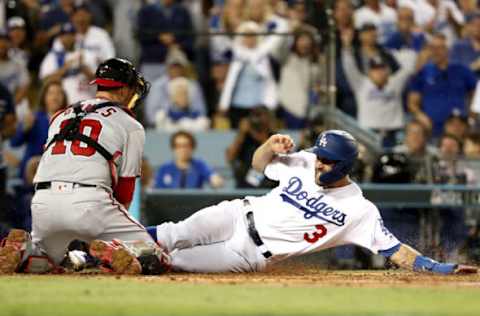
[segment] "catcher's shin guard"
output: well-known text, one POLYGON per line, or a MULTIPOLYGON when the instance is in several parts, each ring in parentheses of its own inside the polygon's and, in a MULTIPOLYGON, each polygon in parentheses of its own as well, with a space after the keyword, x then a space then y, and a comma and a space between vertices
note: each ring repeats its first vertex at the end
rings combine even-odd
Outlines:
POLYGON ((104 264, 111 267, 115 273, 124 274, 139 274, 156 275, 164 273, 170 270, 171 266, 171 261, 169 255, 162 250, 157 244, 140 241, 131 241, 125 242, 117 240, 110 242, 95 240, 90 244, 90 254, 98 259, 104 264))
POLYGON ((95 240, 91 242, 89 250, 90 255, 98 259, 103 264, 111 268, 115 274, 120 274, 136 275, 141 274, 142 270, 141 264, 132 252, 120 242, 108 242, 100 240, 95 240))
POLYGON ((0 274, 7 274, 17 272, 25 258, 29 256, 32 251, 32 245, 31 238, 29 233, 23 230, 17 229, 12 229, 9 233, 7 237, 2 241, 2 246, 0 249, 0 274))
POLYGON ((142 267, 142 274, 149 275, 157 275, 162 274, 171 270, 171 259, 167 252, 158 243, 148 242, 140 240, 136 241, 131 241, 123 242, 125 246, 129 248, 131 252, 135 254, 139 261, 142 267))

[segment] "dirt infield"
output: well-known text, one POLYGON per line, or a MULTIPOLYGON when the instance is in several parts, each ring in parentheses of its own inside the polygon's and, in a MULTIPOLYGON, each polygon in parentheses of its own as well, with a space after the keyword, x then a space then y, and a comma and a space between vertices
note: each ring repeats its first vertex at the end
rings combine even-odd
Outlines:
POLYGON ((339 270, 326 270, 313 267, 285 266, 281 267, 277 267, 266 272, 257 273, 237 274, 230 273, 222 274, 196 274, 174 273, 161 276, 154 276, 136 277, 140 280, 151 282, 175 282, 209 284, 264 284, 284 286, 313 286, 324 287, 328 286, 351 287, 367 287, 371 288, 392 287, 449 287, 480 288, 480 274, 468 275, 454 275, 444 276, 425 273, 418 273, 399 270, 361 270, 357 271, 339 270))

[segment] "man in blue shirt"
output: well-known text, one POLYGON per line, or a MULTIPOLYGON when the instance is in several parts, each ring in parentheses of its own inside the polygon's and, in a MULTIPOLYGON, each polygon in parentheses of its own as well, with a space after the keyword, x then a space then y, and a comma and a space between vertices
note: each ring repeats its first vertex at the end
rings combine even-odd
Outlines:
POLYGON ((165 61, 169 50, 177 45, 191 60, 193 56, 193 38, 191 34, 193 30, 192 20, 188 10, 174 0, 158 0, 153 3, 145 5, 141 8, 138 14, 137 24, 138 36, 141 48, 141 64, 142 72, 147 80, 152 81, 162 76, 165 71, 165 61))
POLYGON ((458 63, 470 68, 471 70, 475 72, 478 78, 480 78, 480 12, 472 15, 467 18, 468 23, 466 27, 467 27, 469 31, 468 36, 464 39, 458 40, 453 46, 450 51, 450 58, 451 62, 458 63))
POLYGON ((173 134, 170 141, 171 146, 174 156, 174 160, 159 167, 155 179, 155 188, 202 188, 206 184, 210 184, 214 189, 223 186, 223 179, 217 174, 202 160, 193 158, 193 154, 196 144, 195 138, 189 133, 184 131, 180 131, 173 134))
POLYGON ((430 62, 423 67, 412 80, 408 97, 408 107, 410 112, 414 115, 416 119, 432 129, 434 138, 442 134, 444 123, 455 108, 464 115, 467 115, 469 111, 469 99, 475 88, 476 84, 476 78, 473 72, 463 65, 451 63, 448 57, 448 50, 445 36, 441 34, 435 34, 432 39, 429 45, 431 56, 430 62))
POLYGON ((412 9, 406 7, 402 7, 398 9, 397 14, 398 17, 397 26, 398 31, 394 32, 387 40, 384 46, 389 49, 393 49, 397 50, 404 49, 412 49, 418 53, 424 46, 426 41, 425 35, 420 32, 414 32, 413 29, 415 26, 414 14, 412 9))

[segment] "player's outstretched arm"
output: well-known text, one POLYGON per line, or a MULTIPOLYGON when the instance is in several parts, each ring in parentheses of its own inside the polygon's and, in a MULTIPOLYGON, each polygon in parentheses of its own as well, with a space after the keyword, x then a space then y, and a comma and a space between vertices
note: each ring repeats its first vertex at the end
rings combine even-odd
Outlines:
POLYGON ((256 171, 264 173, 265 168, 272 160, 277 154, 285 154, 291 151, 294 147, 294 142, 290 136, 281 134, 273 135, 263 144, 256 150, 253 156, 252 162, 252 166, 256 171))
POLYGON ((434 260, 423 255, 416 250, 409 246, 401 243, 399 249, 389 257, 391 261, 403 268, 420 272, 431 272, 443 274, 461 274, 478 273, 478 268, 474 266, 463 265, 450 263, 441 263, 434 260))

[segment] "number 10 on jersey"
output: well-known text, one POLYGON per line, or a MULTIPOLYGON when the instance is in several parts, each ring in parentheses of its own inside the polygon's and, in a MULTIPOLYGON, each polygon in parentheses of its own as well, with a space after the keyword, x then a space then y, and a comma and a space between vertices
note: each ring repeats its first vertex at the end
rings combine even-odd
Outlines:
MULTIPOLYGON (((102 128, 100 121, 91 119, 84 119, 80 122, 79 131, 80 133, 90 137, 93 141, 97 142, 102 128), (85 133, 89 130, 89 136, 85 133)), ((73 155, 84 156, 90 157, 96 153, 96 149, 90 146, 81 147, 81 140, 74 140, 71 144, 70 149, 73 155)), ((52 155, 58 155, 65 154, 67 149, 65 141, 57 141, 52 149, 52 155)), ((65 127, 69 120, 63 120, 59 128, 62 129, 65 127)))

